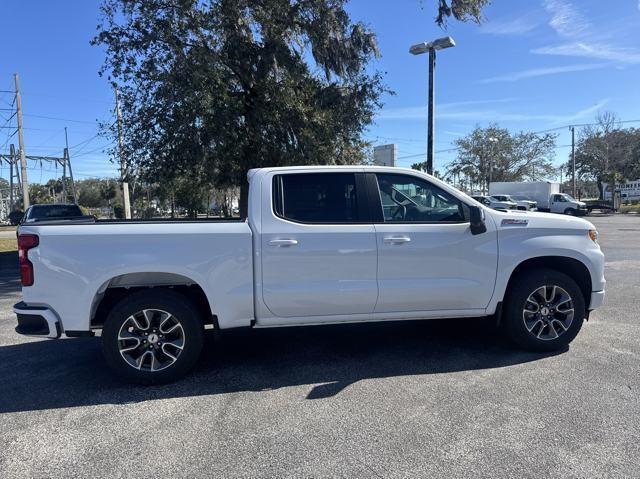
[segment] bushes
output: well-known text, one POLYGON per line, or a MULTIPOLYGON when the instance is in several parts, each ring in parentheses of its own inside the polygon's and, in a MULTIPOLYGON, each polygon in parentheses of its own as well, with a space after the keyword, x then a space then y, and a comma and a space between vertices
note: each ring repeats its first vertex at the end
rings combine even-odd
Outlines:
POLYGON ((13 210, 8 216, 9 221, 11 225, 18 225, 22 218, 24 214, 25 213, 21 210, 13 210))

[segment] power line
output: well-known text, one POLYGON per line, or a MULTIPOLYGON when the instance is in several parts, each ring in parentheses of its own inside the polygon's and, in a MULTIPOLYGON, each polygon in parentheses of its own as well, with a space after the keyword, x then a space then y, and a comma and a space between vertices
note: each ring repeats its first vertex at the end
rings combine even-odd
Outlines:
POLYGON ((53 117, 41 115, 31 114, 24 114, 24 116, 26 116, 34 118, 46 119, 58 121, 62 121, 76 123, 81 123, 88 124, 97 125, 98 121, 98 120, 93 121, 79 120, 69 119, 57 117, 53 117))

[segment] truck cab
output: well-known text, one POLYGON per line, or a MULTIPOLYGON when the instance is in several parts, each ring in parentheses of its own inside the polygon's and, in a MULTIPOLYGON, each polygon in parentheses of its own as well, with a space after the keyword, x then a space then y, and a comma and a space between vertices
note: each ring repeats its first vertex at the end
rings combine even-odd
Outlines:
POLYGON ((551 195, 549 204, 551 213, 556 213, 565 214, 573 216, 583 216, 588 214, 588 211, 586 203, 577 200, 570 195, 565 193, 556 193, 551 195))

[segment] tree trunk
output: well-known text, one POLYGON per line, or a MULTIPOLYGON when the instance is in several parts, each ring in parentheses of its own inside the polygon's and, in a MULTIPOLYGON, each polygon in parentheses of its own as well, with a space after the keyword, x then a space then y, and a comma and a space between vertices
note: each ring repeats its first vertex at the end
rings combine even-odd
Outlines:
POLYGON ((248 214, 248 201, 249 185, 245 177, 245 181, 241 184, 240 188, 239 209, 240 218, 243 219, 247 218, 248 214))

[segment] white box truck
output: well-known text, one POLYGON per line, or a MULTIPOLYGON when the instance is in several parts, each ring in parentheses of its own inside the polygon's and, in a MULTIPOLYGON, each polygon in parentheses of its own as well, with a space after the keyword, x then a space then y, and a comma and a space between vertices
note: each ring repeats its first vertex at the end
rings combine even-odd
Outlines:
POLYGON ((513 197, 524 197, 537 202, 537 207, 539 211, 581 216, 589 213, 586 204, 573 198, 571 195, 560 192, 560 183, 542 181, 540 182, 494 182, 490 183, 489 190, 490 195, 509 195, 513 197))

